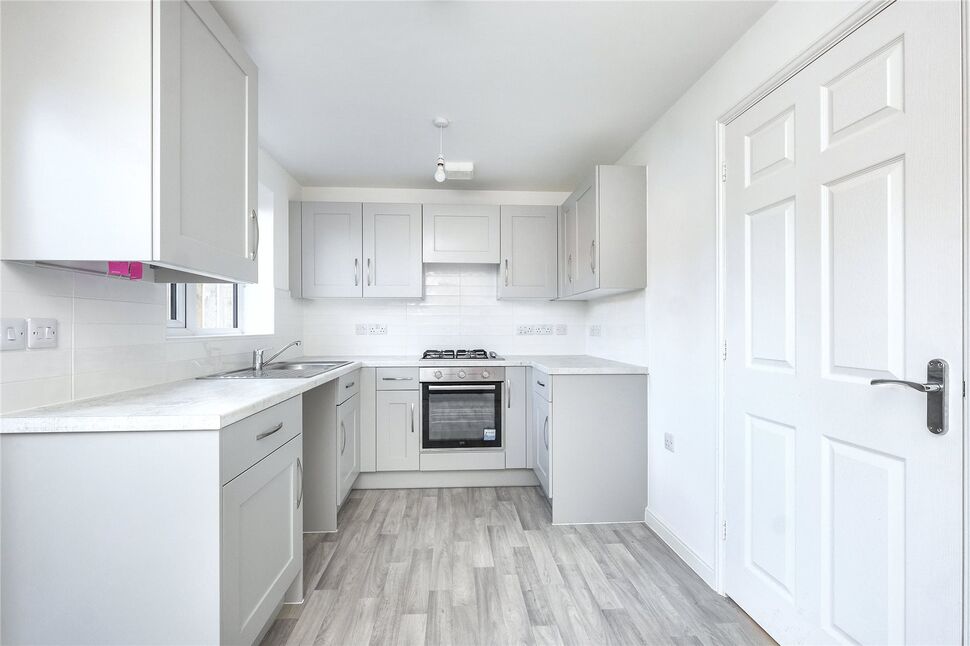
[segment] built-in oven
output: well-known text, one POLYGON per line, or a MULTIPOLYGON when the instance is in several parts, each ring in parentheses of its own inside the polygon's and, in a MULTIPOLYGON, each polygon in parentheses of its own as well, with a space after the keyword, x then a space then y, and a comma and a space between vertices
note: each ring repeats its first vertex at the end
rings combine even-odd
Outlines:
POLYGON ((500 449, 503 445, 503 393, 505 378, 504 367, 437 367, 421 369, 419 374, 422 396, 422 450, 449 449, 500 449))

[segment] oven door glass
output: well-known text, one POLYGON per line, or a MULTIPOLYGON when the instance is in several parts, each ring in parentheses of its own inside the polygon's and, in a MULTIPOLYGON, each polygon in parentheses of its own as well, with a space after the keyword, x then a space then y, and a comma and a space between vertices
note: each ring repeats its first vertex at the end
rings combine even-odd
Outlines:
POLYGON ((427 449, 462 448, 502 448, 502 389, 500 383, 460 384, 436 384, 422 384, 423 406, 423 417, 422 448, 427 449))

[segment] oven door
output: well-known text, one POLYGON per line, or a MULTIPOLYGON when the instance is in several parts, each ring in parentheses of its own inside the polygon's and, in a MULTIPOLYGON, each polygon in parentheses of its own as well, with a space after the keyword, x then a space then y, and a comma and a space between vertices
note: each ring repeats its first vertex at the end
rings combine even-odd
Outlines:
POLYGON ((433 449, 502 448, 502 384, 493 382, 472 384, 462 383, 422 383, 423 413, 422 436, 422 449, 433 449))

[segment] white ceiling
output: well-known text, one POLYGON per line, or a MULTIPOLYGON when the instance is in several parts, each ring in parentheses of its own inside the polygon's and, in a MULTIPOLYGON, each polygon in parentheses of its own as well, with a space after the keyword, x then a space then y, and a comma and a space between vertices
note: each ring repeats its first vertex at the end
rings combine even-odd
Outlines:
POLYGON ((439 139, 431 119, 441 114, 453 122, 443 135, 446 159, 476 162, 474 181, 444 183, 446 188, 566 190, 594 163, 613 163, 771 4, 763 1, 625 2, 317 2, 220 0, 215 4, 259 66, 259 124, 261 145, 305 186, 443 187, 432 180, 439 139))

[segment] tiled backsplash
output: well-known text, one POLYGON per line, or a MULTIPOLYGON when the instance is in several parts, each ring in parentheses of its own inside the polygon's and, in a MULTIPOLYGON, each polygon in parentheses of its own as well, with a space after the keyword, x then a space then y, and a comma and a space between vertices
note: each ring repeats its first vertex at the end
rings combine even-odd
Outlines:
POLYGON ((274 346, 301 336, 301 307, 286 291, 276 290, 275 304, 276 334, 269 336, 167 339, 165 285, 147 282, 123 280, 6 262, 0 263, 0 316, 9 317, 44 316, 58 319, 59 337, 57 349, 0 352, 0 413, 116 392, 215 372, 249 364, 252 349, 259 345, 274 346))
POLYGON ((588 335, 585 350, 587 354, 635 364, 646 365, 646 325, 645 290, 639 290, 590 301, 586 315, 587 330, 597 326, 599 335, 588 335))
POLYGON ((425 268, 425 298, 418 300, 338 299, 305 301, 303 340, 307 354, 334 355, 358 354, 367 355, 418 355, 427 348, 486 348, 502 355, 525 354, 581 354, 585 352, 585 326, 586 304, 578 302, 557 302, 497 300, 497 265, 478 265, 427 264, 425 268), (518 325, 553 325, 553 335, 516 335, 518 325), (384 324, 387 329, 387 335, 358 335, 355 327, 360 324, 384 324), (555 335, 556 325, 566 325, 566 335, 555 335))

